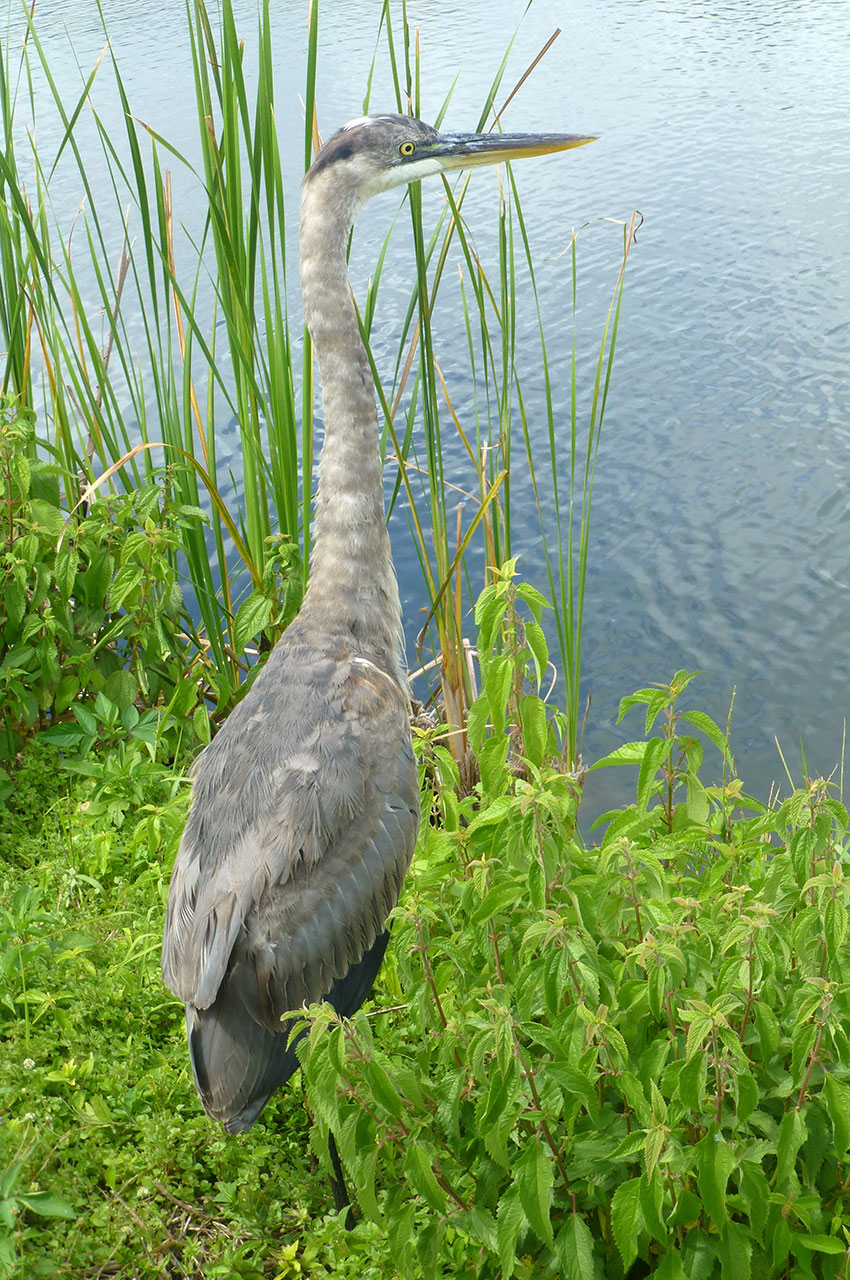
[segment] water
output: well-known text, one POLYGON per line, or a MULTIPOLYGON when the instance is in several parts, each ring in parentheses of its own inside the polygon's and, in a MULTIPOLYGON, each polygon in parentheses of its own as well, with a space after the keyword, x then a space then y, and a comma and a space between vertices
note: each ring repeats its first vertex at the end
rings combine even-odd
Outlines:
MULTIPOLYGON (((692 701, 724 723, 733 686, 738 686, 732 742, 747 788, 763 796, 782 773, 773 735, 796 767, 802 738, 810 771, 829 771, 839 759, 847 700, 850 561, 850 325, 850 113, 850 8, 833 0, 753 0, 745 4, 630 0, 537 0, 521 28, 504 85, 510 88, 557 25, 564 33, 510 106, 505 127, 599 132, 602 140, 580 151, 516 166, 538 270, 549 350, 562 413, 567 407, 571 331, 568 258, 560 258, 572 227, 602 216, 624 219, 637 207, 645 218, 630 265, 610 402, 598 461, 585 618, 584 681, 593 698, 584 754, 592 760, 642 730, 638 712, 616 727, 617 700, 643 683, 667 680, 678 667, 702 670, 692 701)), ((192 95, 183 12, 106 0, 107 25, 137 114, 189 154, 195 153, 192 95)), ((492 3, 486 20, 470 17, 471 6, 431 0, 409 7, 422 39, 425 118, 433 117, 459 67, 462 75, 447 120, 452 128, 472 127, 523 3, 492 3)), ((376 4, 338 1, 323 8, 318 99, 323 133, 358 113, 375 40, 376 4)), ((283 158, 292 211, 301 165, 306 4, 275 4, 279 118, 292 121, 283 158)), ((82 85, 69 46, 86 72, 104 44, 94 4, 41 0, 39 31, 70 96, 82 85)), ((619 231, 599 223, 580 239, 580 369, 588 379, 605 297, 614 283, 619 231)), ((382 288, 377 357, 389 363, 411 279, 410 238, 403 218, 382 288)), ((356 236, 353 276, 361 296, 378 245, 398 205, 391 196, 371 206, 356 236)), ((403 521, 392 528, 411 636, 425 595, 403 521)), ((465 212, 485 253, 492 244, 494 175, 478 174, 465 212)), ((589 813, 628 798, 631 781, 607 769, 587 783, 589 813)), ((545 586, 540 543, 532 514, 515 543, 523 576, 545 586)), ((463 338, 458 310, 447 303, 439 315, 437 356, 448 369, 463 338)), ((526 393, 536 384, 533 300, 524 300, 520 368, 526 393)), ((388 70, 380 62, 371 99, 374 110, 393 106, 388 70)), ((256 8, 247 0, 238 7, 249 60, 256 8)), ((77 193, 53 192, 60 220, 74 211, 77 193)), ((115 109, 105 79, 95 90, 103 114, 115 109)), ((446 464, 460 475, 460 453, 446 464)))

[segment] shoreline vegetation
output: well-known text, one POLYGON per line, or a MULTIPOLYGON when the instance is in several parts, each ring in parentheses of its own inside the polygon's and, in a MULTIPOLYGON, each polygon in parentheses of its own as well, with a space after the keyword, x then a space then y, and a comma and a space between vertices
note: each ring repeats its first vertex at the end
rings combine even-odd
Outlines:
MULTIPOLYGON (((0 1098, 0 1277, 154 1278, 435 1277, 705 1280, 844 1280, 850 1265, 850 1013, 848 819, 840 783, 805 776, 765 801, 747 794, 724 727, 694 706, 694 673, 683 671, 621 699, 620 714, 634 737, 601 761, 583 762, 582 618, 594 473, 636 220, 626 221, 592 387, 578 389, 574 343, 569 386, 557 384, 538 325, 545 408, 532 423, 515 350, 515 312, 537 303, 531 247, 510 168, 498 204, 497 261, 483 263, 462 217, 468 177, 449 187, 436 226, 427 225, 416 187, 406 195, 415 252, 414 284, 390 379, 373 367, 393 502, 406 503, 429 609, 421 665, 434 655, 430 704, 414 722, 425 821, 372 1002, 345 1024, 326 1006, 308 1011, 303 1068, 249 1133, 233 1140, 203 1116, 187 1069, 182 1008, 162 986, 158 959, 169 873, 186 815, 190 766, 299 608, 306 574, 314 449, 312 357, 306 335, 300 357, 287 310, 284 190, 275 127, 269 2, 243 42, 229 4, 187 6, 200 143, 196 169, 135 117, 110 46, 73 104, 62 101, 40 43, 36 2, 22 48, 0 50, 0 317, 3 377, 0 407, 0 1098), (476 418, 461 423, 433 352, 430 316, 447 267, 460 272, 476 418), (513 537, 510 476, 521 467, 530 475, 546 546, 547 580, 523 582, 521 537, 513 537), (635 800, 582 830, 581 789, 587 768, 632 770, 635 800), (87 196, 73 239, 50 221, 50 182, 60 159, 75 166, 87 196), (360 1210, 354 1231, 330 1210, 324 1173, 331 1129, 360 1210), (191 270, 171 195, 176 168, 204 193, 191 270), (216 456, 216 434, 227 417, 239 425, 245 496, 228 507, 229 470, 216 456), (92 191, 74 130, 84 109, 94 123, 112 189, 92 191), (54 156, 28 145, 37 124, 36 79, 64 126, 54 156), (96 110, 96 80, 109 75, 124 107, 124 134, 112 137, 96 110), (452 438, 467 450, 470 482, 460 496, 442 475, 442 443, 452 438), (124 244, 107 242, 118 209, 124 244)), ((382 4, 364 111, 378 57, 391 67, 398 110, 419 114, 419 43, 403 4, 382 4)), ((314 154, 319 5, 310 4, 304 163, 314 154)), ((488 128, 534 69, 508 83, 509 46, 483 102, 478 128, 488 128)), ((377 308, 386 244, 359 307, 367 346, 377 308)), ((575 322, 578 252, 574 236, 568 260, 575 322)))

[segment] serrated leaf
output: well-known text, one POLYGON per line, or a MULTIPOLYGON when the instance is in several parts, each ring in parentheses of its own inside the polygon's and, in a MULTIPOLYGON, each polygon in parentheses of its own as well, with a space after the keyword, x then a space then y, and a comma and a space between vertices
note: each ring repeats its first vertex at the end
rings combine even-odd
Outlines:
POLYGON ((758 1084, 749 1071, 745 1067, 738 1072, 736 1080, 737 1098, 736 1114, 740 1122, 745 1123, 757 1106, 760 1097, 758 1084))
POLYGON ((845 1083, 837 1080, 833 1075, 826 1073, 822 1092, 822 1098, 833 1127, 833 1138, 835 1153, 839 1160, 843 1160, 850 1145, 850 1087, 845 1083))
POLYGON ((548 647, 543 629, 536 621, 528 621, 525 625, 525 642, 528 649, 531 653, 535 669, 535 679, 538 688, 542 687, 547 667, 549 655, 548 647))
POLYGON ((422 1144, 415 1141, 409 1144, 405 1161, 405 1172, 412 1187, 431 1207, 441 1213, 445 1211, 446 1203, 446 1194, 439 1185, 434 1174, 431 1155, 422 1144))
POLYGON ((552 1246, 554 1241, 550 1215, 553 1195, 554 1175, 552 1163, 542 1142, 533 1140, 528 1142, 515 1167, 515 1178, 524 1212, 532 1229, 539 1239, 552 1246))
POLYGON ((718 1244, 718 1255, 721 1265, 721 1280, 749 1280, 751 1268, 752 1243, 747 1229, 743 1224, 732 1221, 726 1221, 720 1233, 718 1244))
POLYGON ((496 737, 488 738, 484 743, 479 756, 479 765, 483 789, 487 797, 498 795, 504 788, 507 774, 506 765, 510 742, 509 738, 505 733, 496 737))
POLYGON ((624 744, 606 756, 594 762, 590 767, 590 771, 613 766, 635 764, 640 764, 643 760, 648 744, 644 741, 636 741, 624 744))
POLYGON ((690 710, 680 713, 680 720, 688 722, 701 731, 715 745, 722 755, 726 756, 728 751, 726 736, 716 723, 704 712, 696 710, 690 710))
POLYGON ((740 1193, 745 1203, 750 1221, 750 1228, 753 1236, 761 1242, 768 1214, 770 1190, 767 1178, 761 1166, 753 1161, 743 1160, 740 1166, 740 1193))
POLYGON ((33 519, 38 525, 47 530, 52 539, 58 539, 64 529, 65 517, 62 511, 45 500, 41 499, 33 499, 30 504, 30 509, 33 519))
POLYGON ((488 668, 484 687, 484 691, 490 708, 490 715, 496 734, 502 734, 506 725, 507 707, 514 680, 514 667, 512 659, 507 655, 500 655, 493 659, 488 668))
POLYGON ((560 1266, 560 1274, 563 1280, 595 1280, 596 1273, 593 1258, 593 1237, 584 1220, 578 1213, 568 1214, 566 1223, 560 1232, 555 1243, 555 1250, 560 1266))
POLYGON ((735 1158, 725 1141, 719 1133, 709 1132, 697 1146, 698 1185, 706 1210, 717 1228, 721 1229, 727 1217, 726 1190, 729 1177, 735 1166, 735 1158))
POLYGON ((677 1250, 672 1250, 663 1260, 653 1273, 654 1280, 688 1280, 682 1264, 681 1256, 677 1250))
POLYGON ((516 1256, 516 1245, 520 1232, 526 1228, 527 1220, 521 1203, 517 1186, 514 1182, 501 1197, 497 1208, 496 1223, 499 1259, 505 1278, 513 1275, 516 1256))
POLYGON ((770 1006, 762 1002, 758 1002, 754 1012, 754 1021, 759 1038, 762 1052, 762 1061, 766 1064, 777 1051, 780 1035, 778 1022, 774 1013, 770 1006))
POLYGON ((553 609, 548 599, 538 590, 528 583, 518 583, 516 589, 517 598, 525 602, 530 609, 536 621, 540 623, 544 609, 553 609))
POLYGON ((122 711, 134 704, 137 692, 137 684, 136 679, 131 672, 125 669, 121 669, 112 673, 107 679, 104 686, 105 697, 122 711))
POLYGON ((687 1058, 679 1073, 676 1086, 679 1098, 685 1107, 698 1114, 701 1110, 705 1087, 706 1055, 704 1050, 696 1050, 687 1058))
POLYGON ((129 597, 141 584, 143 577, 143 571, 137 564, 127 564, 118 568, 111 582, 108 593, 108 608, 113 612, 117 612, 123 606, 129 597))
POLYGON ((847 933, 847 911, 842 901, 834 896, 827 899, 824 914, 824 934, 829 960, 833 963, 839 958, 847 933))
POLYGON ((386 1071, 381 1064, 374 1060, 362 1063, 362 1075, 375 1101, 395 1118, 400 1118, 403 1110, 400 1098, 397 1090, 392 1084, 386 1071))
POLYGON ((468 712, 466 727, 470 747, 475 755, 479 754, 487 736, 487 732, 490 721, 489 702, 486 696, 481 694, 473 703, 468 712))
POLYGON ((613 1196, 611 1204, 611 1226, 615 1241, 623 1262, 623 1269, 626 1273, 637 1258, 639 1233, 643 1228, 643 1219, 640 1207, 640 1185, 641 1181, 639 1177, 620 1184, 613 1196))
POLYGON ((250 640, 259 634, 268 624, 273 616, 274 605, 271 599, 259 591, 254 591, 238 608, 233 622, 234 646, 237 653, 241 655, 250 640))
POLYGON ((545 705, 539 697, 526 696, 521 699, 519 709, 523 740, 523 753, 534 766, 540 767, 543 763, 548 737, 548 728, 545 705))
POLYGON ((672 740, 661 738, 651 738, 646 745, 646 750, 641 764, 637 787, 637 806, 639 811, 647 811, 659 768, 669 755, 672 748, 672 740))
POLYGON ((525 885, 517 879, 504 882, 497 883, 486 895, 470 916, 470 923, 477 924, 493 918, 525 896, 525 885))
POLYGON ((780 1125, 777 1146, 777 1163, 775 1184, 777 1191, 784 1192, 794 1171, 797 1155, 807 1136, 805 1121, 802 1113, 793 1107, 784 1115, 780 1125))
POLYGON ((835 1237, 819 1234, 805 1234, 797 1232, 791 1232, 792 1248, 801 1248, 808 1251, 834 1255, 845 1254, 847 1250, 846 1244, 835 1237))

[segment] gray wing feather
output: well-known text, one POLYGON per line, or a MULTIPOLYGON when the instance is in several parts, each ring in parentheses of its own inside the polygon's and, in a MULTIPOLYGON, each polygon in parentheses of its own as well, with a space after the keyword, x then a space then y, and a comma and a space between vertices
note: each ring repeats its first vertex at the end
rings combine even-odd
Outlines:
POLYGON ((229 967, 244 966, 256 984, 255 1013, 270 1030, 279 1031, 281 1013, 320 998, 373 944, 396 900, 414 848, 419 816, 416 771, 411 749, 406 696, 390 676, 343 653, 316 658, 315 650, 283 638, 247 697, 234 711, 197 765, 190 815, 172 875, 163 949, 163 974, 167 985, 188 1005, 204 1010, 214 1003, 229 967))

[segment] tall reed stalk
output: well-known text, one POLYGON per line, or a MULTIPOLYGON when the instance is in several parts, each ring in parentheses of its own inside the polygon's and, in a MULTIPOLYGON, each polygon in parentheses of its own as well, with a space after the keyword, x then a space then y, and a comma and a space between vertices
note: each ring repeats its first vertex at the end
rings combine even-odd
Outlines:
MULTIPOLYGON (((314 449, 312 352, 304 333, 299 379, 287 296, 286 204, 275 113, 270 0, 263 0, 252 40, 241 41, 230 0, 217 4, 215 22, 206 0, 189 0, 187 10, 198 135, 198 165, 137 119, 104 23, 105 49, 75 102, 65 104, 38 36, 38 3, 28 12, 23 50, 0 55, 0 324, 4 349, 1 385, 41 411, 41 438, 59 468, 67 503, 95 499, 99 482, 134 487, 165 461, 178 502, 207 511, 207 521, 184 521, 181 564, 193 597, 196 626, 186 665, 201 675, 221 711, 230 707, 255 665, 245 649, 271 645, 299 607, 307 572, 314 449), (72 167, 86 197, 73 234, 50 221, 50 193, 60 159, 72 167), (54 155, 29 144, 37 125, 36 70, 63 127, 54 155), (77 134, 84 109, 94 122, 108 183, 93 190, 77 134), (245 483, 237 505, 227 497, 232 478, 221 452, 221 428, 235 423, 245 483), (92 90, 110 74, 122 107, 121 137, 100 116, 92 90), (174 192, 189 185, 193 207, 178 208, 174 192)), ((468 602, 478 591, 468 552, 483 541, 485 563, 497 566, 521 549, 510 481, 525 456, 544 533, 547 573, 566 688, 566 762, 577 766, 580 738, 582 625, 594 467, 609 389, 630 229, 600 349, 589 423, 578 422, 575 351, 568 391, 555 389, 540 321, 540 359, 545 385, 545 433, 530 418, 519 373, 517 266, 523 262, 538 301, 531 249, 518 193, 510 169, 498 202, 498 262, 484 264, 462 217, 469 175, 450 185, 434 225, 427 225, 419 187, 407 190, 415 256, 415 276, 392 374, 374 368, 386 448, 398 469, 393 499, 404 489, 430 611, 427 625, 438 660, 442 701, 457 759, 466 753, 464 726, 474 692, 464 633, 468 602), (462 425, 436 357, 433 321, 439 289, 459 254, 463 314, 476 407, 474 423, 462 425), (470 464, 460 501, 443 468, 447 445, 459 439, 470 464), (556 528, 544 527, 545 487, 554 498, 556 528), (570 447, 566 460, 558 444, 567 422, 570 447)), ((398 111, 420 113, 419 40, 406 11, 384 0, 363 106, 368 111, 377 59, 388 58, 398 111)), ((320 4, 310 0, 305 96, 305 165, 318 143, 316 88, 320 4)), ((387 248, 385 241, 360 312, 367 347, 387 248)), ((507 71, 512 39, 487 91, 476 128, 487 128, 507 71)), ((572 241, 572 303, 576 310, 576 241, 572 241)), ((451 102, 451 85, 436 124, 451 102)))

